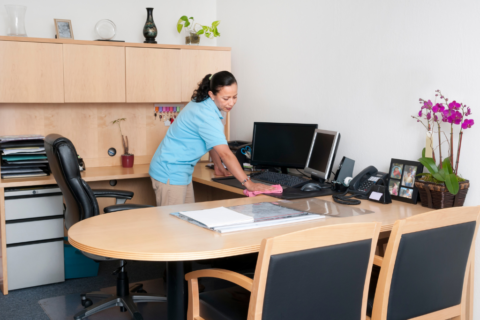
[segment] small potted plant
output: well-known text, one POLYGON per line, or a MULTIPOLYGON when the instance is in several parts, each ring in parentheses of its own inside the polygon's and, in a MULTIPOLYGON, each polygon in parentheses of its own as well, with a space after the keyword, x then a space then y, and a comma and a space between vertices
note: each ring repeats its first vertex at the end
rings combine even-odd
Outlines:
POLYGON ((122 121, 126 121, 126 118, 120 118, 113 121, 112 120, 112 124, 118 124, 120 131, 124 150, 124 154, 121 155, 122 163, 122 167, 126 168, 130 168, 133 167, 134 161, 134 155, 129 153, 129 148, 128 137, 123 135, 121 127, 121 123, 122 121))
POLYGON ((194 23, 194 18, 192 17, 188 18, 187 16, 181 16, 177 23, 177 29, 178 33, 181 33, 182 29, 185 28, 186 35, 185 40, 185 44, 199 45, 200 41, 200 35, 204 34, 207 38, 212 39, 221 36, 217 28, 221 21, 214 21, 211 26, 205 26, 198 23, 194 23))
POLYGON ((457 206, 463 206, 470 185, 469 181, 460 176, 458 172, 463 135, 464 131, 470 128, 474 125, 474 120, 468 118, 472 115, 470 107, 455 101, 451 102, 437 89, 435 96, 439 98, 440 102, 420 99, 421 108, 417 115, 412 117, 422 124, 427 130, 427 144, 425 149, 423 149, 422 156, 419 160, 429 172, 417 174, 422 177, 414 183, 419 190, 422 206, 438 209, 457 206), (454 156, 454 128, 459 127, 459 131, 456 158, 454 156), (441 128, 446 125, 450 127, 450 138, 441 128), (448 149, 448 156, 442 159, 442 151, 448 149), (438 145, 434 147, 434 136, 438 136, 438 145))

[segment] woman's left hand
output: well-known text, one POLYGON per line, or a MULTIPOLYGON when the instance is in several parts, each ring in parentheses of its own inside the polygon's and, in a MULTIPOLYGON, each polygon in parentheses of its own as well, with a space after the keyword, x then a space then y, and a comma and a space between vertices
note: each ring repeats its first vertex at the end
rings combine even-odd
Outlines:
POLYGON ((227 169, 222 166, 222 167, 215 166, 214 169, 214 174, 217 176, 225 176, 225 177, 233 175, 227 170, 227 169))

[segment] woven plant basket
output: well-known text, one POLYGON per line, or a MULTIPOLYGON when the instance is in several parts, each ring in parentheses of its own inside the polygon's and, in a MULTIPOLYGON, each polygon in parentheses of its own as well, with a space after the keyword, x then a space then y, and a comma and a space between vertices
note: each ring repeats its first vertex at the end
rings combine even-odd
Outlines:
POLYGON ((459 183, 459 192, 455 195, 451 194, 444 185, 437 184, 430 182, 420 181, 416 181, 415 184, 419 192, 421 203, 422 206, 435 209, 440 209, 452 207, 456 207, 463 206, 468 191, 469 185, 469 180, 464 181, 459 183))

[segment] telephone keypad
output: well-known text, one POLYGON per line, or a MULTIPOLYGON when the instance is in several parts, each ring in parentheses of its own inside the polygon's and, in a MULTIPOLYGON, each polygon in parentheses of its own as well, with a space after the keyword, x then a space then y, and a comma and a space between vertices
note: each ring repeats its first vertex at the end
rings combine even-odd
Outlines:
POLYGON ((374 185, 375 185, 376 182, 368 180, 364 182, 360 185, 359 190, 365 192, 371 187, 374 185))

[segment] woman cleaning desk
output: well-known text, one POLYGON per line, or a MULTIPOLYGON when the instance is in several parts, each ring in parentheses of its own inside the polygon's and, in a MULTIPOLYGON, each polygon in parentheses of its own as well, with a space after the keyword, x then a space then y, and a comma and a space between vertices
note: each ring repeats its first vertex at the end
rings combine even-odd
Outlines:
POLYGON ((237 159, 228 146, 224 131, 221 112, 230 112, 236 103, 237 99, 237 82, 234 76, 228 71, 221 71, 212 75, 208 74, 201 81, 198 87, 193 93, 191 102, 187 104, 170 128, 154 155, 150 165, 149 173, 152 179, 152 184, 155 192, 157 206, 163 206, 195 202, 192 181, 192 175, 195 165, 208 150, 215 165, 215 175, 224 176, 232 175, 237 179, 250 191, 261 191, 274 189, 269 186, 252 182, 244 172, 237 159), (224 168, 222 161, 227 166, 228 170, 224 168))

